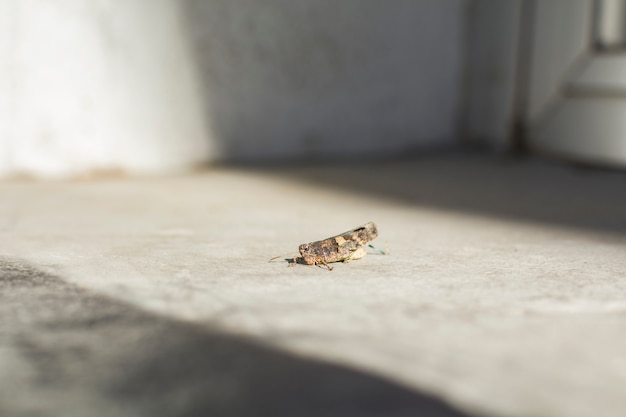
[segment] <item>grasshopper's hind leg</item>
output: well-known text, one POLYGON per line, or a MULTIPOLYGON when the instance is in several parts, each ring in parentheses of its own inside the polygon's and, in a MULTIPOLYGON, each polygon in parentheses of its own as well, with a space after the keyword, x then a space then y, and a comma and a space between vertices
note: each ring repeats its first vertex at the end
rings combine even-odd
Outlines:
POLYGON ((352 251, 349 256, 348 256, 341 262, 346 263, 347 263, 353 260, 359 259, 366 255, 366 251, 365 247, 361 246, 359 246, 352 251))
POLYGON ((324 261, 320 262, 315 264, 321 267, 322 266, 323 266, 329 271, 333 271, 331 270, 335 269, 326 262, 324 261))

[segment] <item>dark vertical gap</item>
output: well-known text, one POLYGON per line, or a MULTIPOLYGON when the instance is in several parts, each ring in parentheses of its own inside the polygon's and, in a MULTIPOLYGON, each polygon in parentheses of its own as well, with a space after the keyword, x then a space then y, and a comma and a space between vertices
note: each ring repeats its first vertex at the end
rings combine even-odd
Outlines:
POLYGON ((532 52, 533 40, 532 36, 535 29, 537 4, 535 0, 529 0, 520 3, 520 16, 517 47, 517 59, 512 124, 510 138, 510 145, 511 152, 515 155, 522 156, 528 153, 527 135, 528 137, 526 120, 527 112, 528 91, 530 84, 530 74, 532 62, 532 52))
POLYGON ((457 143, 463 147, 468 146, 472 146, 476 142, 471 136, 469 132, 471 85, 472 67, 471 56, 474 52, 472 48, 476 41, 473 23, 476 12, 476 6, 474 2, 469 2, 466 6, 463 12, 463 17, 466 24, 464 28, 460 32, 460 37, 459 41, 461 58, 459 80, 460 78, 460 88, 456 119, 457 123, 457 143))
MULTIPOLYGON (((626 8, 625 6, 623 10, 622 8, 621 23, 621 41, 619 46, 622 51, 626 48, 626 8)), ((622 0, 623 3, 626 0, 622 0)))
POLYGON ((599 26, 600 18, 602 11, 602 0, 594 0, 592 3, 591 24, 590 25, 591 30, 590 35, 590 45, 592 50, 602 50, 604 47, 599 35, 599 26))
MULTIPOLYGON (((626 7, 622 10, 621 23, 621 38, 620 49, 622 50, 626 49, 626 7)), ((622 1, 626 1, 626 0, 622 0, 622 1)))

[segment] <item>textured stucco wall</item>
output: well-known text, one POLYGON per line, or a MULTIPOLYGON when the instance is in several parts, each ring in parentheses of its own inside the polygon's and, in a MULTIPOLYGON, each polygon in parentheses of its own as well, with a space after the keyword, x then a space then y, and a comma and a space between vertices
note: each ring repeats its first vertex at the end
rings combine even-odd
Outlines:
POLYGON ((459 92, 460 45, 464 21, 464 1, 428 1, 400 0, 386 3, 378 0, 331 1, 254 0, 210 1, 195 0, 186 3, 191 25, 195 29, 194 43, 204 76, 206 104, 226 153, 238 158, 250 158, 298 155, 321 156, 396 151, 427 145, 448 143, 454 139, 459 92))
POLYGON ((187 168, 201 162, 220 160, 254 160, 287 157, 321 157, 400 152, 409 149, 453 143, 457 130, 462 46, 467 0, 398 0, 391 3, 377 0, 314 1, 302 0, 130 0, 125 2, 68 0, 0 0, 3 24, 0 45, 0 93, 0 175, 20 173, 47 176, 71 175, 94 171, 162 172, 187 168))

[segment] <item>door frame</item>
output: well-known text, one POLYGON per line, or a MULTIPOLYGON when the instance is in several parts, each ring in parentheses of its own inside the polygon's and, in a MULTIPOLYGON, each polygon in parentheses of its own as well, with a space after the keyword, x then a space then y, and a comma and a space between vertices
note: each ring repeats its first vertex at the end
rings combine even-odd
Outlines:
POLYGON ((472 0, 468 21, 469 33, 465 106, 464 140, 473 144, 477 143, 508 152, 526 152, 595 165, 626 167, 626 142, 620 139, 620 132, 626 132, 626 101, 626 79, 620 75, 626 73, 626 53, 609 50, 598 52, 596 23, 599 1, 567 0, 544 2, 536 0, 512 0, 505 2, 494 0, 472 0), (563 19, 558 32, 550 29, 550 24, 557 19, 563 19))

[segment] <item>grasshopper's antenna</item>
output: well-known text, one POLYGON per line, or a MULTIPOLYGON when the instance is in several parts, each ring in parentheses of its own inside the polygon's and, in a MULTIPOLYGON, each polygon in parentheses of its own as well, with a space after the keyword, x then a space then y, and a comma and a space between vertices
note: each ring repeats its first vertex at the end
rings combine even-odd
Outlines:
POLYGON ((270 263, 275 260, 279 258, 287 256, 296 253, 293 251, 285 254, 273 257, 267 262, 270 263))

